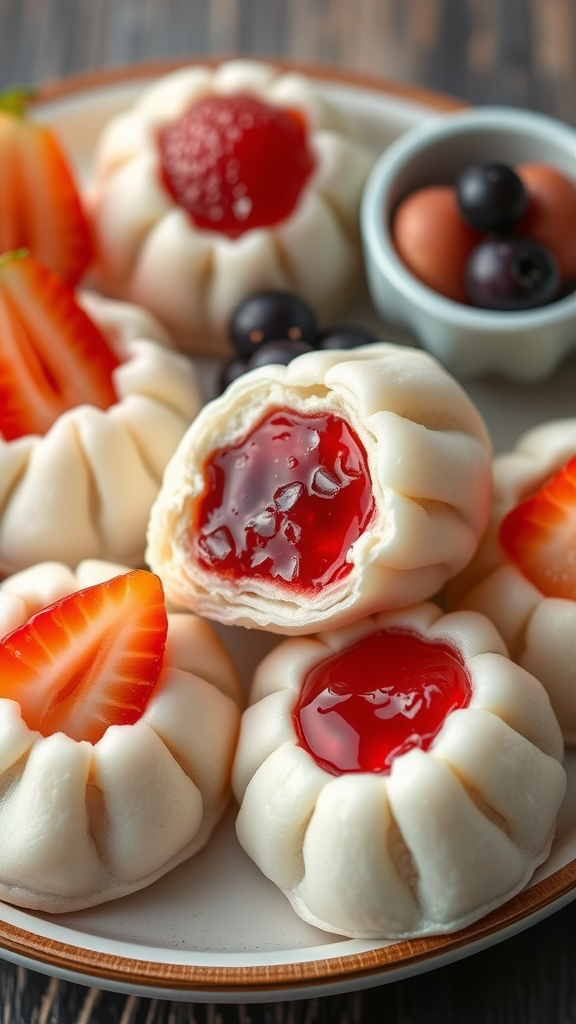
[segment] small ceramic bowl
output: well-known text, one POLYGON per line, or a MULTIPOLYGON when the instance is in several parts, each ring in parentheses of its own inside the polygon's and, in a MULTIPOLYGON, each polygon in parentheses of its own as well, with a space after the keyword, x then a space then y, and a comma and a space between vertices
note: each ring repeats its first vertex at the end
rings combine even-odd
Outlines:
POLYGON ((423 345, 455 374, 470 377, 493 371, 518 381, 535 381, 548 376, 568 352, 576 348, 576 292, 546 306, 527 311, 504 312, 481 309, 450 300, 423 284, 409 271, 396 252, 391 235, 391 217, 400 199, 423 185, 451 184, 466 166, 489 159, 510 163, 537 162, 551 165, 576 179, 576 130, 545 116, 515 108, 490 107, 439 116, 402 136, 383 153, 370 174, 363 197, 361 220, 366 267, 371 297, 378 312, 387 323, 409 329, 423 345))

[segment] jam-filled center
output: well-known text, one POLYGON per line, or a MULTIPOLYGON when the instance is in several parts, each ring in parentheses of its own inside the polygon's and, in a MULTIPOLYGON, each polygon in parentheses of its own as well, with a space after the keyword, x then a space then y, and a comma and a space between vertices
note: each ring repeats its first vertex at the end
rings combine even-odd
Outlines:
POLYGON ((315 161, 308 144, 306 125, 300 112, 270 105, 253 96, 238 94, 233 96, 213 96, 196 103, 178 120, 164 128, 159 137, 160 153, 164 182, 178 203, 186 209, 198 227, 214 230, 235 238, 250 229, 270 226, 284 220, 294 209, 304 185, 314 169, 315 161))
POLYGON ((308 674, 293 713, 293 722, 300 745, 309 752, 319 765, 335 775, 350 772, 369 772, 388 773, 395 758, 415 747, 426 751, 450 712, 468 705, 471 691, 468 674, 459 653, 445 643, 428 641, 414 632, 382 629, 321 663, 308 674))
POLYGON ((204 465, 205 490, 198 503, 190 535, 196 557, 203 567, 235 579, 258 578, 300 591, 315 591, 348 575, 353 565, 345 559, 352 544, 360 537, 372 517, 374 505, 366 453, 358 437, 345 420, 332 414, 304 415, 288 409, 277 409, 265 416, 239 444, 215 451, 204 465))

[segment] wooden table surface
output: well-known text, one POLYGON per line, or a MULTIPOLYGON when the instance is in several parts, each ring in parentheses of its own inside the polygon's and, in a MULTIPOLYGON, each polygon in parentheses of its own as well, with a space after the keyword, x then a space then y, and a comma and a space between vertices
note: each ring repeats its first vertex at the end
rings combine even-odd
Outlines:
MULTIPOLYGON (((442 91, 475 103, 503 103, 536 108, 576 125, 576 4, 571 0, 0 0, 0 87, 17 82, 39 82, 73 72, 136 61, 184 55, 245 53, 316 62, 378 74, 442 91)), ((0 1021, 4 1024, 221 1024, 234 1021, 238 1024, 358 1024, 370 1021, 403 1024, 572 1024, 576 1021, 576 904, 572 904, 538 925, 482 953, 427 974, 362 992, 295 1002, 241 1006, 180 1003, 121 995, 59 981, 8 963, 0 963, 0 1021)))

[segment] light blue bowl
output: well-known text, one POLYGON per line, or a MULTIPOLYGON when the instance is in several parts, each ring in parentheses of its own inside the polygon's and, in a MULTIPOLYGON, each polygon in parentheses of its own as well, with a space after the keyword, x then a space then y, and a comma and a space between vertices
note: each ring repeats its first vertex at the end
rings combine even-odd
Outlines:
POLYGON ((519 381, 536 381, 549 375, 569 351, 576 349, 576 293, 548 305, 530 311, 503 312, 480 309, 449 300, 420 282, 406 267, 395 251, 390 229, 392 213, 399 201, 413 190, 429 184, 452 183, 466 166, 485 160, 497 160, 512 164, 532 162, 551 164, 576 180, 576 131, 561 122, 536 113, 513 108, 487 107, 440 116, 408 132, 390 145, 375 164, 366 185, 361 210, 361 225, 366 268, 371 296, 376 309, 386 322, 410 330, 424 346, 454 373, 467 378, 492 371, 519 381))

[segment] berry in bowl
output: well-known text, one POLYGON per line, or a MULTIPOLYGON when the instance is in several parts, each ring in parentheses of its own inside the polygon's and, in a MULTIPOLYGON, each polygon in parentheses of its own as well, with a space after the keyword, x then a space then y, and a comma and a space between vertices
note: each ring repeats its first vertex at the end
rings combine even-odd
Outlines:
POLYGON ((576 296, 571 292, 576 274, 576 131, 540 114, 505 108, 486 108, 446 115, 404 135, 387 149, 375 166, 367 183, 362 206, 362 232, 369 285, 374 305, 386 321, 410 329, 430 351, 456 374, 470 377, 493 371, 518 381, 535 381, 547 376, 576 344, 576 296))

